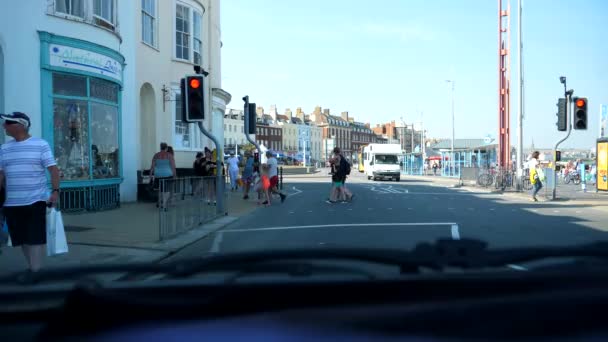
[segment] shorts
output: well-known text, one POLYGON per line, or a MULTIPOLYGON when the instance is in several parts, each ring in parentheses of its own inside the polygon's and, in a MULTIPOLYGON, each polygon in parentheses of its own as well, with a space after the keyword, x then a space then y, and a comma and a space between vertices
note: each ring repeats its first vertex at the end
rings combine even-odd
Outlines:
POLYGON ((270 188, 273 188, 278 187, 278 176, 274 176, 270 178, 270 188))
POLYGON ((12 246, 27 245, 42 245, 46 244, 46 202, 42 201, 38 201, 30 205, 4 207, 4 212, 7 225, 11 240, 12 246))
POLYGON ((333 186, 337 187, 341 187, 345 184, 341 181, 334 181, 333 184, 333 186))

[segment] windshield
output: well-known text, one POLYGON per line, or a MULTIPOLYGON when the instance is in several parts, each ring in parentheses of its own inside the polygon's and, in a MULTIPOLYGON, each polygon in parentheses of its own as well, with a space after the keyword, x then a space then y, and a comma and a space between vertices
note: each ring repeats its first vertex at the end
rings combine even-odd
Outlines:
POLYGON ((398 160, 398 156, 394 155, 375 155, 375 157, 376 163, 381 164, 390 164, 392 165, 399 164, 398 160))
MULTIPOLYGON (((516 1, 293 0, 220 1, 108 1, 0 1, 0 109, 3 125, 0 152, 1 187, 0 274, 102 265, 158 264, 239 253, 305 249, 310 252, 354 248, 407 251, 439 239, 483 241, 489 249, 579 245, 608 239, 608 86, 607 1, 580 0, 574 7, 564 0, 527 1, 519 21, 516 1)), ((106 277, 112 281, 126 276, 120 272, 106 277)))

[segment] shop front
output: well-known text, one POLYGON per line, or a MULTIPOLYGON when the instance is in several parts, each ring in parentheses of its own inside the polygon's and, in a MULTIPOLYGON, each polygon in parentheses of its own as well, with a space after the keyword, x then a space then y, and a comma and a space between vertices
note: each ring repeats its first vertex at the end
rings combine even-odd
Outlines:
POLYGON ((61 208, 68 211, 77 210, 100 210, 118 207, 120 202, 119 188, 122 181, 121 144, 121 102, 124 59, 121 54, 111 49, 89 42, 55 35, 45 32, 40 32, 41 51, 42 135, 51 144, 60 171, 61 181, 61 208))

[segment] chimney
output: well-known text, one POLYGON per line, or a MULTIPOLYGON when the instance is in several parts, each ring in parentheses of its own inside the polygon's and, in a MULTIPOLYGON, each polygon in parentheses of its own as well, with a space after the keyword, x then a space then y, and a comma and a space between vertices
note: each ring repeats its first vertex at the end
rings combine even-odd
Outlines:
POLYGON ((269 115, 271 115, 272 119, 276 121, 277 117, 277 110, 276 105, 271 105, 269 115))
POLYGON ((296 117, 303 121, 305 120, 305 116, 304 112, 303 112, 301 107, 298 107, 296 111, 296 117))
POLYGON ((329 117, 330 113, 330 110, 328 109, 323 109, 323 114, 328 115, 329 117))
POLYGON ((264 108, 262 106, 258 106, 256 109, 256 113, 258 117, 263 117, 264 113, 264 108))
POLYGON ((341 115, 342 119, 348 122, 349 120, 348 111, 344 111, 340 113, 342 114, 341 115))
POLYGON ((292 116, 292 112, 288 107, 285 111, 285 116, 287 116, 291 122, 292 116))
POLYGON ((314 114, 316 115, 320 115, 322 110, 320 106, 316 106, 314 110, 314 114))
POLYGON ((368 121, 368 123, 365 123, 365 126, 369 129, 371 129, 371 125, 368 121))

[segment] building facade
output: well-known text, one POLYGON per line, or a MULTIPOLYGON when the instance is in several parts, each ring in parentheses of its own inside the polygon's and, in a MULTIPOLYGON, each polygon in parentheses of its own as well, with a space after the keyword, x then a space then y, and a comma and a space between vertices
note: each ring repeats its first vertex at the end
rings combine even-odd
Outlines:
POLYGON ((321 156, 323 160, 327 160, 330 156, 334 147, 339 147, 344 155, 352 157, 351 138, 351 134, 350 125, 348 119, 348 112, 343 112, 340 117, 331 115, 329 109, 325 109, 321 112, 321 107, 317 106, 314 111, 310 116, 310 120, 322 129, 322 137, 321 156))
POLYGON ((243 146, 249 144, 246 137, 244 133, 244 114, 242 110, 228 109, 224 118, 224 148, 226 152, 233 152, 238 153, 243 146))
POLYGON ((223 150, 225 138, 224 119, 227 104, 232 100, 230 94, 221 89, 221 61, 220 0, 144 0, 128 2, 135 6, 135 20, 137 43, 136 85, 139 99, 137 111, 138 154, 138 170, 146 170, 150 168, 152 155, 158 151, 160 142, 167 142, 175 151, 176 167, 181 168, 190 168, 197 152, 201 151, 206 147, 213 149, 217 147, 203 134, 197 124, 183 122, 181 117, 182 105, 181 101, 180 80, 186 75, 195 73, 194 66, 199 66, 210 74, 203 81, 205 118, 204 127, 216 137, 220 143, 219 149, 223 150))
POLYGON ((353 156, 352 160, 358 162, 359 159, 358 154, 362 149, 365 146, 375 141, 375 134, 371 129, 369 124, 366 124, 359 122, 354 121, 350 123, 351 127, 352 146, 353 156))
POLYGON ((4 5, 0 15, 0 112, 23 111, 31 117, 31 135, 46 139, 51 146, 61 175, 61 205, 64 210, 95 210, 116 207, 120 201, 136 200, 136 137, 133 133, 136 129, 134 114, 136 110, 135 75, 135 27, 129 24, 136 13, 128 2, 112 0, 75 0, 71 1, 43 0, 37 1, 19 1, 4 5))

